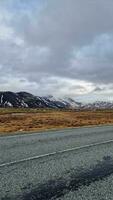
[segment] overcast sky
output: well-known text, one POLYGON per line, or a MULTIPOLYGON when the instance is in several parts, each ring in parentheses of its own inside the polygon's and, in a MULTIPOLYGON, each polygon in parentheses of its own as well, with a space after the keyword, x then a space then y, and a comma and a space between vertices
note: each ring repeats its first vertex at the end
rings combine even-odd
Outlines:
POLYGON ((67 96, 72 97, 78 100, 86 101, 87 100, 100 100, 104 99, 113 100, 113 0, 0 0, 0 90, 23 91, 30 92, 34 94, 43 96, 48 95, 52 95, 62 97, 67 96))

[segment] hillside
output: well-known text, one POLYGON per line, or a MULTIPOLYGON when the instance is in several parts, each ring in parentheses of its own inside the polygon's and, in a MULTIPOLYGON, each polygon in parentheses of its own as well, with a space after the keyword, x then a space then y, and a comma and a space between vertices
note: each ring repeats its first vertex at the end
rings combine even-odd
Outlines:
POLYGON ((74 100, 70 99, 56 99, 51 96, 45 97, 36 96, 26 92, 20 92, 16 93, 8 91, 6 92, 0 92, 0 107, 7 107, 24 108, 70 108, 74 107, 74 108, 79 106, 80 104, 81 103, 76 103, 74 100))
POLYGON ((71 98, 56 98, 52 96, 48 96, 42 97, 38 96, 25 92, 20 92, 16 93, 9 91, 5 91, 7 92, 0 92, 0 107, 2 108, 6 108, 10 107, 15 108, 51 108, 56 109, 54 108, 66 109, 70 109, 85 110, 106 109, 113 109, 113 102, 109 102, 99 101, 98 102, 83 104, 85 103, 78 102, 71 98))

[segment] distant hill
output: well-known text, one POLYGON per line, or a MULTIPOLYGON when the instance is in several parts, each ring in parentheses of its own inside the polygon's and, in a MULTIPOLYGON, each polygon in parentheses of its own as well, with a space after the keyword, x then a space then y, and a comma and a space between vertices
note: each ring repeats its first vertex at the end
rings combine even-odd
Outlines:
POLYGON ((104 102, 102 101, 93 103, 85 104, 78 102, 71 98, 66 98, 62 99, 60 98, 56 98, 52 96, 48 96, 44 97, 36 96, 32 94, 25 92, 20 92, 16 93, 8 91, 4 92, 0 92, 0 107, 7 107, 24 108, 57 108, 64 109, 62 108, 79 109, 112 109, 113 107, 113 103, 108 102, 104 102))
POLYGON ((4 92, 0 92, 0 107, 9 107, 26 108, 71 108, 73 104, 74 106, 74 107, 78 105, 74 100, 69 99, 65 100, 61 99, 56 99, 51 96, 46 97, 42 97, 36 96, 26 92, 20 92, 16 93, 8 91, 4 92))

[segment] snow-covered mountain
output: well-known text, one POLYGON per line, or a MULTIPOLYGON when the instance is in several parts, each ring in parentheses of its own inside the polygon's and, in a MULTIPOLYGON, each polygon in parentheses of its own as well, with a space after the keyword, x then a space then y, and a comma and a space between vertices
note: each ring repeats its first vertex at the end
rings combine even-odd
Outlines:
POLYGON ((0 107, 9 107, 26 108, 58 108, 62 109, 64 108, 81 110, 88 109, 113 109, 113 103, 111 102, 97 101, 99 102, 85 104, 78 102, 71 98, 56 98, 52 96, 48 96, 44 97, 36 96, 32 94, 25 92, 20 92, 16 93, 8 91, 4 92, 0 92, 0 107))
POLYGON ((83 104, 82 103, 81 109, 113 109, 113 102, 101 101, 97 101, 93 103, 83 104))
POLYGON ((67 107, 72 108, 78 108, 82 106, 82 104, 78 102, 77 103, 74 99, 70 98, 66 97, 68 98, 64 97, 66 98, 56 98, 52 96, 47 96, 47 100, 48 99, 52 102, 58 105, 59 104, 60 106, 61 103, 67 107))
POLYGON ((45 97, 36 96, 26 92, 20 92, 16 93, 8 91, 6 92, 0 92, 0 107, 8 107, 27 108, 70 108, 78 106, 78 105, 74 100, 70 99, 55 99, 55 98, 51 96, 45 97))

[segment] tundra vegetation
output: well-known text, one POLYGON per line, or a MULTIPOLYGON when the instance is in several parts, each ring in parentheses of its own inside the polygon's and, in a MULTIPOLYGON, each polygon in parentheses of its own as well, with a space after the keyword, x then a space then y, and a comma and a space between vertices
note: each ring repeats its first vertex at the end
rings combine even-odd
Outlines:
POLYGON ((33 109, 25 108, 27 109, 21 108, 0 108, 0 134, 13 134, 23 132, 36 132, 40 131, 57 129, 68 128, 97 125, 108 125, 113 124, 113 110, 84 110, 80 111, 74 110, 70 110, 62 109, 64 110, 56 109, 33 109))

